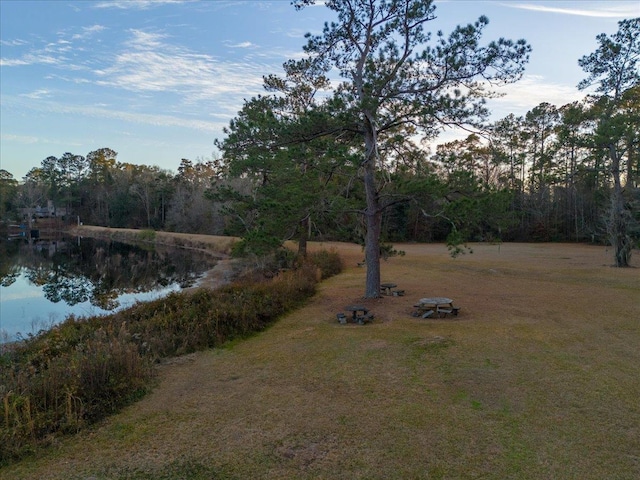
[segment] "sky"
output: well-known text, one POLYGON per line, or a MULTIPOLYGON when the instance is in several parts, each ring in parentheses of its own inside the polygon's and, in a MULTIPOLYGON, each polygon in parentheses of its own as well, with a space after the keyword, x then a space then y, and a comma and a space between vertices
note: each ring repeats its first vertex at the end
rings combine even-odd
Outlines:
MULTIPOLYGON (((296 11, 289 0, 98 0, 92 1, 50 0, 44 1, 0 0, 0 167, 19 180, 49 156, 61 157, 67 151, 81 156, 105 146, 116 151, 120 162, 153 165, 176 173, 182 158, 193 161, 206 160, 219 156, 213 141, 224 138, 223 129, 242 107, 244 100, 263 93, 262 76, 282 73, 282 64, 289 59, 302 58, 306 32, 320 34, 325 21, 333 20, 332 12, 322 4, 296 11)), ((544 101, 559 106, 585 97, 575 86, 587 76, 578 65, 578 59, 596 50, 598 33, 614 34, 621 19, 640 17, 639 0, 604 1, 510 0, 437 0, 436 19, 429 24, 432 31, 450 32, 456 25, 471 23, 484 14, 491 20, 482 38, 487 41, 499 38, 526 39, 534 49, 522 80, 500 90, 506 95, 489 103, 495 121, 511 113, 522 115, 544 101)), ((454 137, 446 132, 440 140, 454 137)))

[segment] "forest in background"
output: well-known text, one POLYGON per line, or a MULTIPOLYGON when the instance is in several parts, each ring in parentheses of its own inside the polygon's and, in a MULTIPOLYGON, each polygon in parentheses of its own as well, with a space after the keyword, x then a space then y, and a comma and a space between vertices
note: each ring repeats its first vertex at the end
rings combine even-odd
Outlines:
MULTIPOLYGON (((594 119, 587 103, 577 102, 557 107, 544 102, 522 117, 510 115, 494 123, 487 137, 472 133, 465 139, 439 145, 434 153, 412 159, 400 158, 388 164, 386 194, 403 199, 386 209, 383 215, 384 239, 389 242, 444 241, 454 228, 468 240, 606 242, 609 199, 612 188, 611 167, 607 151, 597 144, 594 119), (424 183, 423 188, 412 192, 417 180, 424 183)), ((244 235, 253 225, 248 207, 245 218, 228 211, 232 200, 218 201, 213 193, 217 187, 232 187, 248 197, 258 188, 255 177, 247 176, 232 178, 223 160, 181 161, 176 173, 151 166, 117 162, 117 152, 102 148, 83 156, 70 153, 45 159, 20 182, 3 169, 0 179, 2 191, 1 215, 4 220, 22 221, 23 210, 46 204, 48 200, 70 212, 68 221, 102 226, 126 228, 148 228, 188 233, 244 235)), ((357 165, 341 165, 343 171, 332 177, 331 192, 343 192, 342 198, 354 206, 337 211, 320 206, 311 219, 311 238, 362 242, 362 229, 356 209, 364 194, 352 179, 357 173, 357 165)), ((640 220, 640 156, 637 129, 629 128, 623 165, 625 194, 636 222, 640 220)), ((295 199, 296 191, 281 190, 282 215, 295 199)), ((639 93, 636 87, 634 102, 637 121, 639 93)), ((283 240, 295 235, 283 229, 283 240)), ((640 232, 636 223, 634 230, 637 239, 640 232)))
MULTIPOLYGON (((429 148, 441 127, 458 125, 448 108, 479 108, 483 102, 455 106, 448 92, 442 96, 450 103, 439 105, 441 122, 429 123, 430 131, 422 133, 409 121, 378 130, 375 193, 380 212, 380 243, 448 241, 454 247, 469 241, 558 241, 612 243, 622 239, 628 255, 640 238, 640 75, 638 71, 640 19, 620 21, 620 31, 612 37, 599 36, 599 50, 577 61, 589 75, 578 87, 598 87, 582 101, 559 106, 543 102, 521 117, 510 115, 492 123, 476 123, 468 137, 429 148)), ((340 90, 328 99, 318 97, 328 80, 311 63, 289 61, 284 65, 285 77, 265 77, 266 94, 250 99, 225 131, 228 137, 216 143, 221 153, 216 159, 182 160, 175 173, 150 165, 118 162, 116 152, 106 147, 82 155, 66 152, 61 157, 49 156, 19 181, 9 172, 0 169, 0 218, 7 224, 34 219, 36 208, 50 202, 63 213, 67 222, 113 227, 151 229, 242 237, 238 253, 262 255, 278 248, 285 240, 322 240, 341 240, 365 244, 367 206, 365 148, 355 126, 362 123, 340 90)))

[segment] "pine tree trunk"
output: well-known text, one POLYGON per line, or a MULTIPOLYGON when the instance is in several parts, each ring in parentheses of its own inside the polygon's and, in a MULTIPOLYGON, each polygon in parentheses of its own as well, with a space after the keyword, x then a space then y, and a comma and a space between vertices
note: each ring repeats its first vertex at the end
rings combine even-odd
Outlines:
POLYGON ((309 226, 310 222, 309 215, 300 222, 299 229, 298 254, 299 257, 303 258, 307 258, 307 249, 309 226))
POLYGON ((381 224, 382 214, 375 179, 377 156, 377 144, 375 124, 367 119, 365 123, 365 143, 364 184, 367 207, 365 213, 366 234, 365 239, 365 255, 367 271, 366 275, 365 298, 378 298, 380 294, 380 246, 381 224))
POLYGON ((630 237, 627 233, 628 227, 628 213, 626 212, 620 177, 620 158, 614 144, 608 147, 612 164, 612 173, 614 181, 614 188, 612 193, 610 219, 609 220, 609 234, 611 243, 614 248, 615 262, 615 267, 629 267, 631 258, 632 244, 630 237))
POLYGON ((366 275, 365 298, 378 298, 380 295, 380 254, 381 212, 378 204, 378 200, 374 182, 368 177, 373 177, 373 172, 365 170, 365 186, 367 201, 367 209, 365 212, 366 229, 365 244, 365 254, 367 270, 366 275))

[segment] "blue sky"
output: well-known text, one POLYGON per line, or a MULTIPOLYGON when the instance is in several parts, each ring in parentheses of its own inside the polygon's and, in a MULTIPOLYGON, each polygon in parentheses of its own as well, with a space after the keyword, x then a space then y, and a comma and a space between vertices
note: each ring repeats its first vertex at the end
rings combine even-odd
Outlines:
MULTIPOLYGON (((244 100, 262 93, 262 75, 280 74, 283 61, 301 56, 305 32, 320 33, 324 22, 332 19, 330 10, 320 5, 297 12, 288 1, 166 0, 26 1, 0 0, 0 166, 19 179, 48 156, 60 157, 66 152, 82 155, 102 147, 115 149, 121 162, 155 165, 176 172, 181 159, 207 159, 215 155, 214 139, 223 137, 222 129, 236 115, 244 100)), ((523 80, 504 89, 506 96, 491 103, 496 120, 510 113, 521 115, 545 100, 558 106, 584 97, 575 87, 585 76, 576 61, 596 48, 596 35, 616 33, 618 20, 640 16, 640 1, 618 1, 453 0, 437 2, 436 18, 431 30, 449 32, 455 25, 473 22, 483 13, 491 19, 484 38, 525 38, 534 49, 523 80)))

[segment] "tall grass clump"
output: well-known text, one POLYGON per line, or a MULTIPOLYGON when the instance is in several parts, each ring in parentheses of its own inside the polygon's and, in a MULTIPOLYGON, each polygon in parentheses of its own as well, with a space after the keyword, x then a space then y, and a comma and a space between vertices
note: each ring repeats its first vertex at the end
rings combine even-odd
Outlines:
POLYGON ((85 318, 70 317, 47 332, 42 332, 8 348, 0 357, 0 465, 8 463, 52 442, 57 435, 76 432, 87 425, 106 417, 145 394, 149 390, 154 374, 153 366, 159 359, 223 345, 230 340, 246 337, 267 327, 282 315, 298 307, 314 294, 318 280, 339 272, 340 261, 336 253, 318 253, 294 269, 285 272, 268 281, 239 281, 213 291, 204 289, 188 292, 173 293, 164 298, 140 304, 108 316, 85 318))
POLYGON ((184 354, 203 349, 219 346, 231 339, 243 337, 262 330, 277 318, 298 306, 315 292, 317 269, 310 263, 300 268, 286 272, 267 282, 240 281, 220 288, 213 292, 202 289, 191 293, 173 293, 164 298, 138 305, 115 316, 126 322, 141 351, 155 359, 184 354))
POLYGON ((143 395, 146 391, 153 375, 152 362, 140 354, 136 345, 132 344, 125 328, 114 332, 112 323, 102 327, 93 322, 94 329, 87 329, 83 322, 70 318, 63 324, 15 346, 0 358, 0 397, 2 401, 2 418, 0 430, 0 465, 32 451, 39 445, 47 445, 58 433, 75 433, 87 424, 102 418, 143 395))
POLYGON ((319 251, 310 253, 308 260, 311 264, 316 266, 321 271, 321 279, 329 278, 340 273, 344 267, 341 257, 334 251, 321 250, 319 251))

